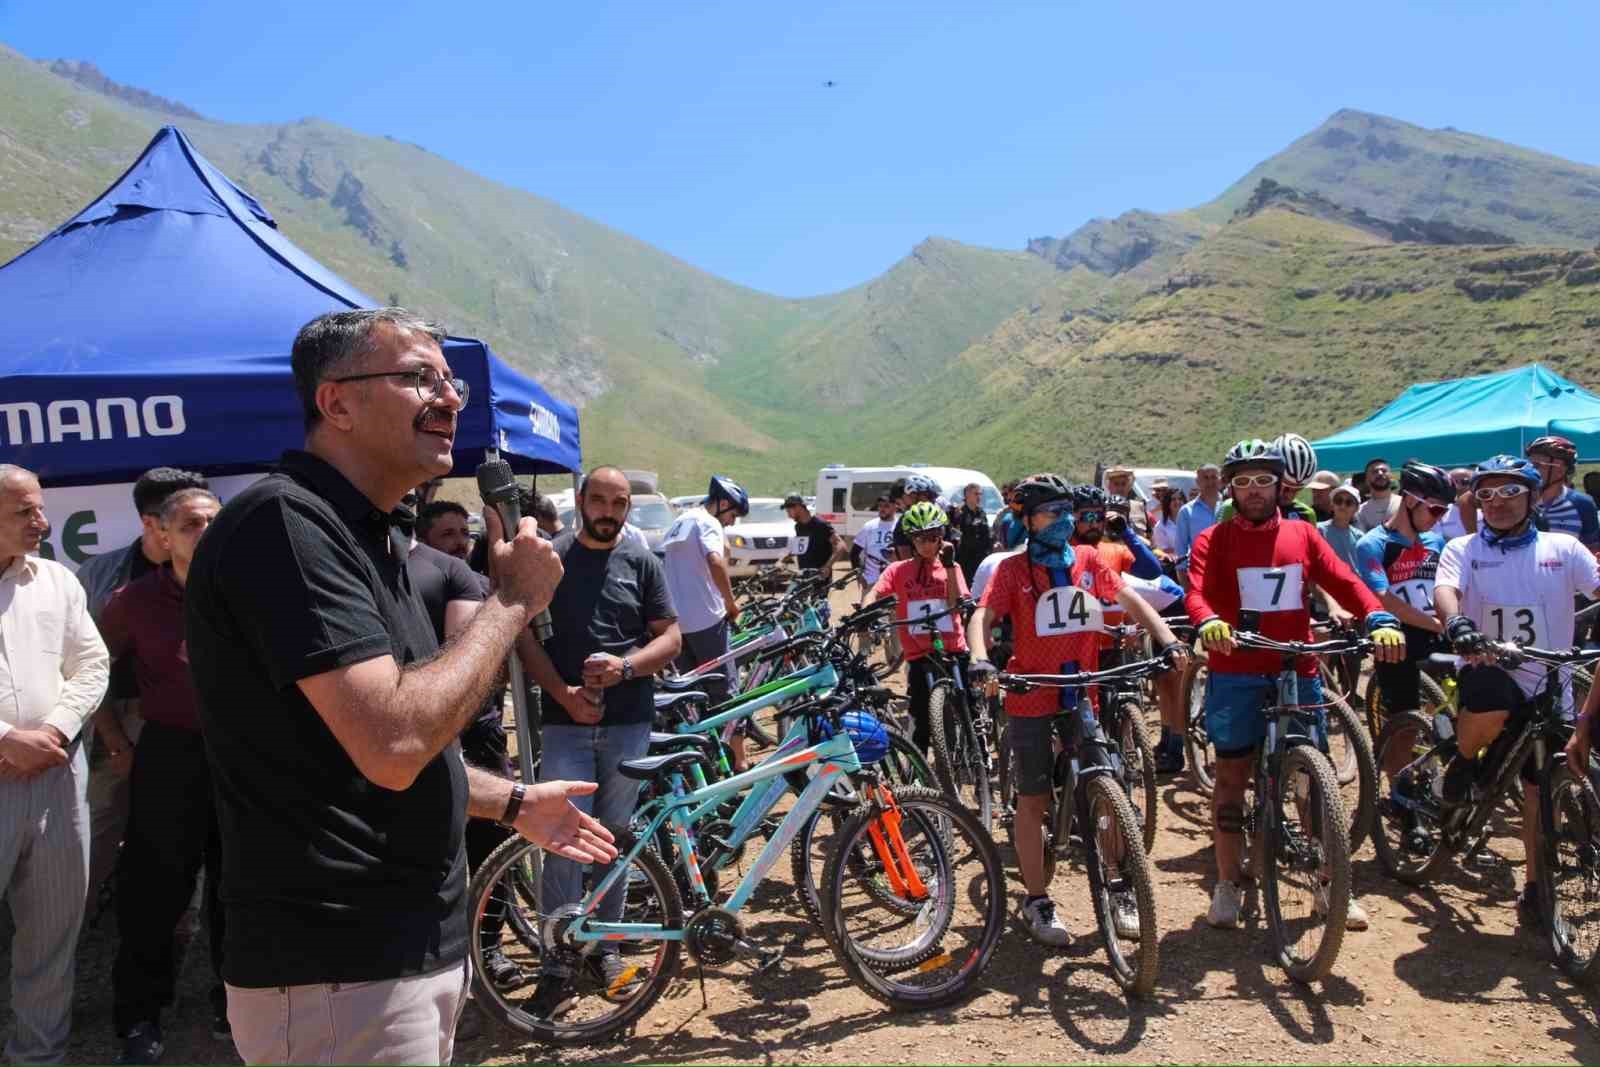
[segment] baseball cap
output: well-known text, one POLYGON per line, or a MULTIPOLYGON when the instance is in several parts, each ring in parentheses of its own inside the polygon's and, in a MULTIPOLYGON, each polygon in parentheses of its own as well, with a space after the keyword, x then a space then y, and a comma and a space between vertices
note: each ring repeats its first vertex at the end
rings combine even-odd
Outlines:
POLYGON ((782 507, 787 508, 797 506, 804 506, 805 502, 802 496, 798 494, 790 494, 784 499, 782 507))
POLYGON ((1344 482, 1336 485, 1332 489, 1332 496, 1347 495, 1358 504, 1360 503, 1360 494, 1352 484, 1348 482, 1344 482))
POLYGON ((1318 470, 1308 482, 1308 487, 1314 490, 1331 490, 1338 487, 1341 483, 1340 479, 1334 472, 1326 470, 1318 470))

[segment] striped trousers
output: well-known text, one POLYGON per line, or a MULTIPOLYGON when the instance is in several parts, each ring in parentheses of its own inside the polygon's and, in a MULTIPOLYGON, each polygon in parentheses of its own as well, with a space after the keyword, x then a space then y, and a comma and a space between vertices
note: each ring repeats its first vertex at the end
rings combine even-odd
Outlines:
POLYGON ((87 891, 90 837, 87 798, 87 758, 82 744, 74 745, 69 762, 25 783, 0 782, 0 886, 11 907, 15 929, 12 948, 11 1009, 16 1028, 4 1051, 7 1058, 17 1064, 59 1062, 64 1056, 70 1032, 78 936, 82 924, 87 891))

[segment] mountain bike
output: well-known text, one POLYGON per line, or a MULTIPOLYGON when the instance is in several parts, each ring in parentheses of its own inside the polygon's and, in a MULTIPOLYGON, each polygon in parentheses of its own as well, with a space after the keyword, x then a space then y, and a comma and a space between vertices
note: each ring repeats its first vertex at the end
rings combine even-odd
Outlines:
MULTIPOLYGON (((1527 708, 1511 717, 1490 750, 1461 810, 1447 812, 1443 802, 1444 770, 1457 751, 1452 719, 1442 711, 1429 718, 1412 711, 1391 716, 1378 740, 1380 760, 1392 754, 1406 762, 1386 778, 1376 842, 1384 871, 1407 885, 1424 885, 1438 875, 1453 854, 1469 860, 1485 850, 1492 832, 1490 820, 1502 804, 1518 797, 1522 769, 1531 757, 1538 780, 1541 825, 1537 883, 1543 920, 1559 967, 1574 978, 1590 982, 1600 976, 1600 767, 1592 758, 1586 779, 1573 776, 1562 755, 1573 726, 1566 721, 1563 694, 1568 677, 1587 694, 1588 679, 1577 685, 1578 665, 1600 662, 1600 649, 1547 650, 1493 641, 1486 647, 1508 671, 1531 662, 1546 667, 1546 685, 1527 708)), ((1433 662, 1454 667, 1460 658, 1436 653, 1433 662)))
MULTIPOLYGON (((1128 800, 1124 757, 1116 732, 1095 716, 1086 698, 1054 716, 1052 720, 1056 757, 1052 773, 1052 801, 1043 831, 1045 880, 1053 879, 1058 852, 1067 845, 1073 825, 1081 829, 1092 906, 1115 980, 1128 993, 1141 997, 1153 991, 1159 964, 1153 868, 1143 841, 1143 827, 1128 800), (1131 910, 1137 916, 1136 929, 1119 928, 1118 916, 1131 910)), ((1006 692, 1025 693, 1041 688, 1072 689, 1137 680, 1146 672, 1169 669, 1167 660, 1154 658, 1104 670, 1065 675, 1000 673, 996 681, 1006 692)), ((1004 763, 1009 778, 1009 757, 1004 763)), ((1102 716, 1108 710, 1103 699, 1102 716)))
POLYGON ((1310 983, 1327 977, 1336 961, 1345 932, 1351 885, 1350 854, 1350 822, 1332 765, 1325 754, 1326 734, 1313 705, 1299 703, 1297 662, 1300 656, 1367 654, 1373 647, 1369 639, 1344 638, 1321 642, 1278 641, 1247 630, 1234 632, 1238 647, 1280 653, 1276 699, 1266 709, 1266 738, 1257 750, 1250 802, 1244 820, 1245 854, 1261 856, 1264 903, 1278 961, 1293 980, 1310 983))

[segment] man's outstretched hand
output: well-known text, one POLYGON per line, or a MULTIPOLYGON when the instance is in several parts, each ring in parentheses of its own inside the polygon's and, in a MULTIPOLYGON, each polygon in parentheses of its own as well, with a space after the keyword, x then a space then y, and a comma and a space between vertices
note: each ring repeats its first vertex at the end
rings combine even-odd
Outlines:
POLYGON ((578 809, 570 798, 594 793, 598 787, 594 782, 550 781, 530 786, 514 823, 516 830, 525 838, 552 854, 581 863, 609 863, 617 857, 612 834, 598 821, 578 809))

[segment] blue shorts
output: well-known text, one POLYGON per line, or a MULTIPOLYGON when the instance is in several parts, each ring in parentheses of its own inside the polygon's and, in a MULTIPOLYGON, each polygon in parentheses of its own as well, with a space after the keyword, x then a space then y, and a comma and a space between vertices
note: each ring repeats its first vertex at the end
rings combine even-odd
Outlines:
MULTIPOLYGON (((1267 720, 1263 713, 1268 704, 1276 700, 1277 677, 1273 675, 1234 673, 1209 673, 1204 705, 1206 732, 1219 758, 1235 758, 1250 755, 1265 739, 1267 720)), ((1298 676, 1297 698, 1303 703, 1322 704, 1324 699, 1321 677, 1298 676)), ((1326 713, 1319 707, 1316 713, 1322 748, 1326 747, 1326 713)))

